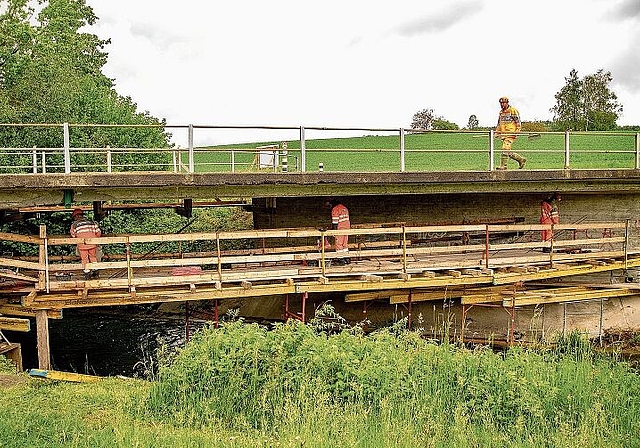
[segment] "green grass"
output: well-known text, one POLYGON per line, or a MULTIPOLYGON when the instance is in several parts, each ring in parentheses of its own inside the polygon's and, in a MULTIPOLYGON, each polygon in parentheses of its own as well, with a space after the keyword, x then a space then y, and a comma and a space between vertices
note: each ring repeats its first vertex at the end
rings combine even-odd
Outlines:
MULTIPOLYGON (((488 134, 460 132, 456 133, 439 133, 414 134, 405 136, 405 171, 489 170, 488 134)), ((307 171, 317 171, 319 162, 323 162, 325 171, 355 171, 398 172, 401 166, 398 136, 368 136, 362 137, 309 140, 305 142, 307 171)), ((570 138, 570 168, 634 168, 635 156, 634 141, 635 133, 602 133, 572 134, 570 138)), ((533 139, 522 136, 516 140, 513 150, 528 158, 527 169, 564 169, 565 147, 564 134, 552 133, 543 133, 533 139)), ((195 157, 196 171, 230 171, 232 148, 237 171, 258 170, 254 163, 255 147, 277 142, 252 143, 197 149, 195 157)), ((295 171, 296 158, 301 165, 300 141, 292 141, 288 143, 289 157, 289 171, 295 171)), ((495 165, 499 164, 500 150, 500 141, 495 139, 495 165)))
POLYGON ((584 338, 576 334, 559 343, 558 348, 529 351, 516 348, 500 354, 486 349, 469 350, 449 344, 439 345, 419 337, 418 333, 399 330, 402 324, 365 336, 354 327, 335 334, 327 334, 293 321, 270 330, 236 322, 203 330, 170 361, 165 361, 155 381, 109 379, 95 384, 67 384, 34 379, 0 391, 0 445, 4 446, 181 447, 185 446, 264 447, 345 447, 488 446, 511 447, 544 446, 562 447, 589 446, 627 447, 640 446, 640 378, 627 364, 595 355, 584 338))

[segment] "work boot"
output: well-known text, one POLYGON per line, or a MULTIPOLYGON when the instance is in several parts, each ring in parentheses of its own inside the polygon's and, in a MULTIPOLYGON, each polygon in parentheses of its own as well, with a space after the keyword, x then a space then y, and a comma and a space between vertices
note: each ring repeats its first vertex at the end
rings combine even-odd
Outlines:
POLYGON ((518 162, 519 166, 518 169, 520 169, 524 168, 527 159, 519 155, 520 154, 512 153, 510 157, 518 162))
POLYGON ((500 165, 495 169, 500 170, 506 170, 508 169, 507 164, 508 158, 509 158, 507 154, 502 154, 501 156, 500 165))

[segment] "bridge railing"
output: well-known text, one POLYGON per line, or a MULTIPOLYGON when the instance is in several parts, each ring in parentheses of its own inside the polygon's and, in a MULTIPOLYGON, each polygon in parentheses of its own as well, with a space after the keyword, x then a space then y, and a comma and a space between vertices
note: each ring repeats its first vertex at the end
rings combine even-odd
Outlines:
MULTIPOLYGON (((72 128, 109 127, 109 125, 63 124, 0 124, 0 173, 24 173, 120 172, 133 171, 214 172, 299 172, 319 171, 348 172, 374 171, 378 172, 495 170, 500 156, 500 141, 492 130, 429 131, 399 128, 358 128, 287 126, 160 125, 130 125, 135 128, 160 127, 164 132, 173 131, 173 146, 169 148, 138 148, 111 146, 86 148, 86 142, 77 141, 72 128), (49 142, 51 133, 61 133, 52 140, 62 142, 59 147, 32 146, 32 141, 48 141, 37 137, 38 131, 47 132, 49 142), (240 141, 253 141, 257 143, 220 144, 231 138, 240 141), (25 147, 16 147, 1 140, 16 142, 16 134, 25 147)), ((521 132, 512 149, 528 159, 526 168, 540 169, 605 168, 640 169, 640 132, 568 132, 521 132)), ((117 130, 126 129, 128 125, 111 125, 117 130)))
POLYGON ((79 239, 47 235, 45 226, 41 226, 39 235, 28 236, 1 233, 0 246, 22 244, 36 249, 38 255, 30 258, 0 255, 0 290, 8 285, 12 291, 16 286, 6 281, 30 284, 35 290, 67 292, 80 288, 130 290, 177 285, 208 285, 218 290, 222 288, 251 288, 251 282, 279 281, 307 282, 328 281, 332 276, 353 277, 392 275, 405 280, 413 276, 425 277, 425 273, 455 275, 490 275, 490 270, 514 266, 532 266, 617 258, 627 260, 629 231, 627 222, 595 222, 591 223, 549 225, 535 224, 483 225, 366 227, 343 230, 291 229, 149 235, 117 235, 82 240, 102 247, 105 254, 100 262, 89 263, 86 268, 100 272, 99 279, 85 280, 82 273, 83 267, 76 256, 56 255, 56 247, 74 248, 79 239), (335 252, 331 246, 334 236, 348 235, 350 264, 336 263, 347 254, 335 252), (554 238, 550 241, 540 241, 540 231, 554 229, 554 238), (187 251, 195 241, 207 251, 187 251))

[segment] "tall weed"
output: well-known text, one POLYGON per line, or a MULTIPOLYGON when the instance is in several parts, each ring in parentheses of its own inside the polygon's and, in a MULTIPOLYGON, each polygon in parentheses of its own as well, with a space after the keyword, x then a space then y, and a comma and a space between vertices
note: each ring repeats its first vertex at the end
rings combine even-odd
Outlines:
POLYGON ((549 353, 515 349, 499 354, 487 349, 470 350, 449 344, 439 344, 423 339, 419 333, 389 328, 367 335, 352 328, 336 333, 318 331, 295 320, 270 328, 234 322, 202 331, 167 365, 163 365, 146 401, 146 410, 157 420, 167 419, 195 427, 206 427, 224 422, 236 431, 255 430, 269 434, 290 433, 295 427, 301 436, 315 434, 337 435, 362 446, 411 446, 420 438, 447 441, 448 433, 462 447, 465 440, 476 445, 495 444, 518 446, 535 440, 545 444, 552 440, 565 447, 575 437, 594 437, 598 440, 614 440, 618 446, 640 445, 640 381, 626 364, 596 357, 576 338, 570 339, 557 350, 549 353))

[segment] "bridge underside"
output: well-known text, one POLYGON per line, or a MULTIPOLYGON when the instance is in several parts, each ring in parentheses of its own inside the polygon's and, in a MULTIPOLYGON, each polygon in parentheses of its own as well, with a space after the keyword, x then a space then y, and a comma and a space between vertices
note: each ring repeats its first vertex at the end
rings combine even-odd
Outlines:
POLYGON ((640 170, 543 170, 476 172, 332 173, 319 172, 297 173, 233 173, 229 174, 201 173, 190 174, 155 172, 3 175, 3 188, 0 192, 0 206, 5 210, 23 207, 102 201, 122 201, 177 200, 181 199, 208 200, 214 198, 246 198, 385 195, 426 194, 527 193, 545 193, 549 191, 558 191, 578 193, 640 193, 640 170))

